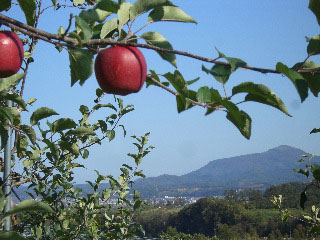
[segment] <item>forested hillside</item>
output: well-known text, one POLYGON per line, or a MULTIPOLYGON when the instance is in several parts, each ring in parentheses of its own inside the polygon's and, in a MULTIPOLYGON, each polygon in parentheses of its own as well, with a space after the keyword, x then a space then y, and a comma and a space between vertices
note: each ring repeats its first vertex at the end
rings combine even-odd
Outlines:
MULTIPOLYGON (((195 203, 185 206, 163 206, 160 208, 157 206, 152 208, 148 207, 138 215, 136 220, 143 225, 148 237, 158 237, 174 239, 214 239, 214 235, 221 239, 256 239, 264 237, 271 239, 279 239, 292 237, 290 239, 307 239, 308 233, 308 228, 303 221, 296 219, 290 219, 286 222, 282 222, 278 211, 271 202, 272 196, 282 193, 284 198, 283 207, 288 208, 299 216, 303 212, 299 205, 299 194, 307 184, 294 182, 269 187, 264 193, 258 190, 250 189, 238 192, 234 190, 227 190, 223 199, 219 198, 211 197, 202 198, 195 203)), ((309 212, 312 204, 320 205, 320 190, 317 188, 314 193, 307 201, 305 212, 309 212)))

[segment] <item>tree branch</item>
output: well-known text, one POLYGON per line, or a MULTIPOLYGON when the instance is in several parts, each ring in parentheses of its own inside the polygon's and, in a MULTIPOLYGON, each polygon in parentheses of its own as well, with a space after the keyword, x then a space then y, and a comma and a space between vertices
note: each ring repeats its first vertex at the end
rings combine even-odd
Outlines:
MULTIPOLYGON (((197 106, 195 105, 200 106, 206 108, 218 110, 224 107, 222 106, 212 106, 210 105, 215 103, 213 103, 207 104, 195 101, 187 97, 186 96, 186 100, 188 100, 192 105, 197 106)), ((179 95, 179 93, 174 91, 163 84, 159 81, 152 77, 152 75, 148 75, 149 79, 156 85, 161 88, 174 95, 177 96, 179 95)))
MULTIPOLYGON (((26 35, 37 38, 58 46, 63 46, 76 48, 78 45, 78 40, 74 38, 59 35, 50 33, 34 27, 28 25, 6 16, 0 13, 0 23, 9 27, 17 30, 26 35), (60 43, 61 41, 65 44, 60 43)), ((148 44, 141 44, 129 42, 116 42, 111 39, 92 39, 88 41, 83 43, 82 42, 82 46, 90 49, 90 47, 95 46, 120 45, 118 46, 131 46, 154 50, 156 51, 170 53, 179 55, 184 56, 206 62, 220 65, 229 66, 231 65, 228 63, 204 57, 187 52, 171 49, 162 48, 148 44)), ((282 73, 272 69, 260 68, 247 65, 240 68, 258 72, 263 73, 269 73, 280 74, 282 73)), ((319 71, 320 67, 312 69, 301 69, 297 72, 306 73, 313 73, 319 71)))

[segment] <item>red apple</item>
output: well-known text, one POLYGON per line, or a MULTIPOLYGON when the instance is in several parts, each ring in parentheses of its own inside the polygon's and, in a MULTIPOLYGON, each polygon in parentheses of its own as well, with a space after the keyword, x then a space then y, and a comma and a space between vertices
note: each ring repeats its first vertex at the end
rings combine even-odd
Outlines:
POLYGON ((8 31, 0 31, 0 78, 6 78, 11 76, 17 73, 19 70, 21 66, 23 59, 24 55, 24 51, 22 42, 19 38, 14 32, 8 31))
POLYGON ((95 72, 96 78, 100 87, 104 92, 114 94, 121 95, 125 95, 138 92, 142 87, 146 79, 147 67, 145 59, 142 53, 138 48, 134 47, 114 46, 105 49, 99 52, 96 58, 95 63, 95 72))

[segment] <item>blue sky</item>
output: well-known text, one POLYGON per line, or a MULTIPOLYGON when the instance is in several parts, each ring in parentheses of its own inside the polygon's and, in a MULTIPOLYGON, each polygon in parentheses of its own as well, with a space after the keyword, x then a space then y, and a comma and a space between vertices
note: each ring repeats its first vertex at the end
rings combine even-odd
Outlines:
MULTIPOLYGON (((231 93, 232 87, 244 81, 251 81, 267 85, 282 98, 293 117, 288 117, 276 109, 259 104, 251 103, 241 104, 240 108, 247 112, 253 120, 251 140, 246 140, 226 118, 224 112, 216 112, 208 116, 204 116, 205 110, 197 108, 178 114, 176 108, 175 97, 161 89, 154 87, 144 88, 137 94, 129 95, 123 98, 126 104, 134 104, 136 110, 126 116, 122 123, 127 127, 128 135, 124 139, 120 129, 114 141, 92 148, 89 159, 79 161, 88 168, 76 172, 76 182, 83 182, 88 179, 92 180, 95 176, 94 169, 104 174, 110 173, 117 175, 121 164, 130 162, 126 154, 133 149, 129 135, 142 135, 147 132, 151 132, 150 143, 156 147, 144 160, 142 167, 147 176, 157 176, 161 174, 175 174, 180 175, 195 170, 216 159, 264 151, 283 144, 299 148, 311 153, 320 154, 319 146, 320 134, 308 135, 312 129, 320 126, 319 99, 309 93, 309 97, 302 105, 296 91, 290 80, 280 75, 257 73, 245 70, 238 70, 230 79, 226 86, 228 92, 231 93)), ((310 37, 319 33, 319 26, 314 15, 308 8, 308 1, 295 0, 267 1, 246 0, 242 1, 209 0, 191 1, 174 0, 174 3, 197 20, 198 24, 170 23, 156 23, 149 25, 145 31, 158 31, 169 40, 175 49, 186 51, 206 57, 215 58, 217 54, 215 47, 228 56, 240 58, 252 66, 268 68, 275 68, 276 63, 280 61, 289 66, 305 59, 307 43, 304 36, 310 37)), ((95 95, 95 90, 98 86, 94 74, 82 87, 78 86, 70 87, 69 65, 67 52, 59 53, 51 44, 39 42, 34 57, 36 62, 31 65, 25 91, 25 97, 36 97, 38 100, 34 107, 46 106, 54 109, 63 117, 79 117, 78 109, 81 104, 91 105, 95 95)), ((204 84, 222 90, 219 84, 210 76, 201 71, 202 64, 209 68, 213 65, 177 55, 178 69, 188 81, 200 76, 200 82, 192 86, 195 90, 204 84)), ((55 34, 59 26, 67 27, 70 8, 56 12, 50 11, 41 16, 39 27, 55 34)), ((171 65, 164 61, 153 51, 142 49, 148 64, 148 69, 152 69, 159 73, 164 73, 175 70, 171 65)), ((17 9, 6 14, 25 21, 17 9)), ((109 95, 106 99, 113 102, 113 96, 109 95)), ((311 59, 320 62, 319 57, 311 59)))

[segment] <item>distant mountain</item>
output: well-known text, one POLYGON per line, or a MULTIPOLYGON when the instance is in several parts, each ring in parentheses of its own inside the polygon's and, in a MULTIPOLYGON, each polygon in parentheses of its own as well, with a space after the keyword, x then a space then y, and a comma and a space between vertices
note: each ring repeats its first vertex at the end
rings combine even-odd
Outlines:
POLYGON ((272 149, 265 152, 220 159, 212 161, 203 167, 199 169, 181 176, 169 175, 162 175, 158 177, 151 177, 144 179, 140 179, 136 181, 133 187, 139 190, 143 197, 163 196, 167 195, 174 196, 198 196, 221 195, 228 189, 244 189, 249 187, 263 190, 270 186, 295 181, 306 181, 306 177, 293 171, 296 168, 305 168, 306 162, 297 162, 305 152, 299 149, 289 146, 283 145, 272 149))
MULTIPOLYGON (((138 189, 142 197, 148 198, 152 197, 177 196, 191 196, 198 197, 219 195, 223 195, 224 191, 228 189, 242 189, 251 188, 263 190, 272 185, 277 185, 289 182, 298 182, 307 181, 306 177, 293 171, 296 168, 305 168, 306 162, 298 162, 302 155, 307 153, 299 149, 289 146, 283 145, 264 152, 214 160, 199 169, 181 176, 169 175, 163 175, 156 177, 151 177, 144 179, 139 179, 133 184, 133 189, 138 189)), ((87 184, 76 184, 74 188, 81 188, 84 194, 92 192, 92 188, 87 184)), ((15 191, 23 199, 28 198, 25 192, 28 187, 22 186, 15 191)), ((108 187, 108 184, 102 184, 101 189, 108 187)), ((320 160, 319 156, 316 160, 320 160)))

